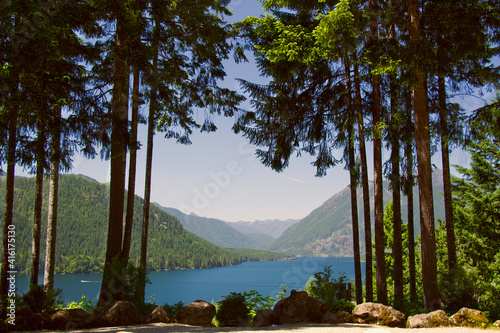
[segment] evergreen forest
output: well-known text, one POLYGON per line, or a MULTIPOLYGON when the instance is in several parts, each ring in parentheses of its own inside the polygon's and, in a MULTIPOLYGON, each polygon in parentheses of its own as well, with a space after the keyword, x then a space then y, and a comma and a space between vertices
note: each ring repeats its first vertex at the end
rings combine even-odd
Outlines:
MULTIPOLYGON (((60 175, 58 216, 59 224, 56 242, 56 274, 94 273, 101 272, 104 265, 109 199, 109 186, 80 175, 60 175)), ((247 249, 237 252, 219 247, 186 231, 176 218, 167 214, 155 206, 150 206, 151 224, 148 257, 148 270, 208 268, 239 264, 245 261, 258 260, 273 260, 282 258, 286 255, 247 249)), ((16 179, 16 189, 14 223, 16 227, 16 241, 18 245, 16 253, 16 268, 20 274, 29 274, 31 266, 31 248, 33 209, 35 193, 35 179, 20 177, 16 179)), ((130 263, 139 266, 141 218, 140 214, 144 201, 136 195, 135 200, 137 211, 134 217, 130 256, 130 263)), ((47 220, 48 199, 44 201, 42 219, 47 220)), ((5 183, 0 180, 0 199, 5 197, 5 183)), ((46 238, 46 226, 41 231, 42 239, 46 238)), ((43 274, 44 262, 42 259, 39 273, 43 274)), ((45 190, 43 197, 47 199, 49 193, 45 190)), ((41 253, 45 252, 44 242, 41 246, 41 253)), ((0 206, 0 213, 4 213, 0 206)))
MULTIPOLYGON (((8 274, 14 228, 19 248, 16 260, 30 276, 31 287, 39 286, 38 273, 44 263, 44 289, 52 291, 54 272, 103 269, 99 304, 122 299, 127 278, 117 273, 116 266, 134 265, 141 273, 151 269, 212 266, 240 262, 254 256, 221 249, 183 231, 180 222, 150 205, 155 134, 188 145, 193 131, 215 132, 217 115, 235 119, 233 131, 255 146, 260 162, 278 172, 288 167, 292 156, 311 155, 319 178, 334 166, 349 169, 356 303, 377 301, 397 308, 418 307, 429 310, 469 305, 486 311, 494 318, 500 314, 500 246, 499 97, 489 99, 499 88, 500 4, 498 0, 258 0, 266 14, 230 23, 230 0, 83 0, 79 1, 9 0, 0 2, 0 165, 2 170, 3 240, 0 299, 4 306, 8 300, 8 274), (78 176, 61 176, 62 171, 71 171, 74 154, 110 160, 110 184, 100 185, 78 176), (240 91, 224 88, 221 83, 226 76, 224 61, 252 62, 265 81, 257 83, 239 79, 240 91), (438 151, 441 156, 445 216, 436 229, 432 179, 432 156, 438 151), (138 148, 146 151, 144 199, 134 196, 138 148), (450 152, 457 148, 469 152, 472 164, 455 168, 462 177, 451 177, 450 152), (390 183, 392 211, 384 216, 384 178, 390 183), (137 142, 138 123, 147 125, 147 142, 137 142), (32 180, 15 177, 16 165, 34 174, 32 180), (483 102, 481 107, 470 109, 463 96, 483 102), (413 185, 418 185, 419 207, 413 206, 413 185), (366 281, 361 280, 361 257, 366 258, 366 281), (363 196, 363 211, 357 209, 358 190, 363 196), (368 174, 373 175, 373 196, 369 190, 368 174), (407 217, 401 212, 402 201, 407 201, 407 217), (361 254, 360 234, 367 244, 361 254), (419 220, 414 220, 413 210, 420 210, 419 220), (414 237, 417 223, 421 237, 414 237), (250 109, 241 106, 247 99, 250 109), (367 161, 368 148, 373 161, 367 161)), ((145 278, 137 290, 138 298, 144 300, 145 278)))

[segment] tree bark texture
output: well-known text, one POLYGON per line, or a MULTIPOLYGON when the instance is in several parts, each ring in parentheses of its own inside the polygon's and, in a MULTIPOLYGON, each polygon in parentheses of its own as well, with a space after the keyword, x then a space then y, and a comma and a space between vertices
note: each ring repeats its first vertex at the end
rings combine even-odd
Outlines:
MULTIPOLYGON (((15 177, 16 154, 17 140, 17 127, 19 112, 19 73, 14 66, 13 78, 14 83, 11 88, 11 96, 14 102, 10 105, 8 132, 9 130, 7 161, 6 185, 5 204, 3 234, 3 241, 2 262, 1 275, 1 290, 0 297, 1 305, 6 305, 10 282, 8 279, 11 273, 16 268, 9 265, 9 245, 12 239, 12 232, 16 231, 13 222, 13 212, 15 177)), ((4 317, 6 306, 0 306, 2 318, 4 317)))
MULTIPOLYGON (((141 247, 140 266, 145 272, 147 268, 147 248, 149 224, 150 212, 150 202, 151 184, 152 170, 153 148, 155 129, 156 124, 157 92, 158 66, 158 55, 159 49, 158 42, 158 27, 155 26, 153 41, 153 49, 154 55, 152 73, 152 82, 148 121, 148 133, 146 159, 145 184, 145 188, 143 212, 143 221, 141 241, 141 247)), ((142 299, 145 299, 145 282, 142 287, 142 299)), ((156 25, 160 23, 155 22, 156 25)))
POLYGON ((107 244, 103 276, 99 300, 99 304, 103 304, 114 300, 120 300, 124 286, 125 280, 124 272, 118 266, 113 267, 113 262, 117 262, 121 255, 124 212, 124 201, 127 145, 127 132, 128 110, 129 67, 126 62, 126 56, 123 51, 127 38, 122 19, 118 18, 116 24, 116 52, 114 64, 112 107, 111 158, 110 200, 109 205, 109 214, 107 244))
POLYGON ((353 250, 354 258, 355 278, 356 300, 357 305, 363 303, 362 290, 362 280, 361 267, 360 252, 359 229, 357 197, 357 181, 354 142, 355 139, 354 132, 355 110, 353 108, 351 88, 350 64, 348 52, 344 55, 345 67, 347 101, 347 105, 349 117, 348 124, 348 148, 349 160, 350 182, 351 206, 353 241, 353 250))
MULTIPOLYGON (((439 293, 437 283, 437 270, 433 202, 432 179, 432 171, 430 147, 429 118, 427 107, 427 94, 425 88, 425 83, 422 65, 417 56, 414 62, 414 70, 415 82, 413 86, 413 96, 415 127, 415 132, 419 186, 421 238, 422 242, 421 250, 422 264, 422 274, 424 298, 424 304, 425 308, 433 310, 441 308, 439 293)), ((408 0, 408 10, 410 18, 410 39, 413 49, 418 50, 420 39, 420 31, 419 4, 418 0, 408 0)))
POLYGON ((34 217, 32 235, 31 267, 30 274, 30 287, 38 285, 38 279, 40 256, 41 230, 42 211, 43 195, 44 170, 42 158, 44 146, 42 136, 42 131, 39 127, 38 134, 39 132, 38 138, 39 142, 38 151, 39 155, 37 163, 35 196, 34 209, 34 217))
MULTIPOLYGON (((384 210, 383 197, 383 183, 382 160, 382 142, 380 130, 381 120, 381 102, 380 75, 372 74, 372 106, 374 133, 373 151, 374 159, 374 168, 375 226, 375 246, 376 270, 377 302, 387 305, 388 301, 385 260, 385 239, 383 217, 384 210)), ((369 0, 371 39, 372 52, 377 53, 376 46, 378 42, 378 29, 376 16, 378 5, 376 0, 369 0)), ((376 63, 378 58, 375 54, 372 62, 376 63)))
MULTIPOLYGON (((409 268, 409 281, 410 301, 417 301, 416 280, 416 269, 415 246, 414 207, 413 185, 414 181, 413 172, 413 148, 412 139, 407 142, 405 147, 406 157, 406 162, 407 184, 406 188, 407 204, 408 234, 408 246, 409 268)), ((411 100, 408 104, 407 109, 410 110, 411 106, 411 100)), ((410 114, 409 119, 410 126, 412 123, 410 114)))
MULTIPOLYGON (((55 268, 56 250, 57 221, 59 178, 60 150, 60 138, 61 132, 60 125, 60 121, 58 120, 53 133, 51 148, 51 164, 49 190, 48 216, 47 227, 46 250, 45 264, 44 281, 44 286, 46 291, 53 290, 55 268)), ((61 109, 56 117, 60 120, 61 113, 61 109)))
POLYGON ((439 99, 439 109, 441 132, 442 167, 443 171, 444 201, 445 199, 445 216, 446 222, 447 242, 448 264, 450 270, 455 269, 457 260, 455 235, 454 230, 453 202, 452 199, 450 165, 449 157, 450 153, 449 148, 449 141, 446 98, 446 86, 444 77, 440 76, 438 79, 439 99))
POLYGON ((373 302, 373 276, 372 237, 371 226, 369 185, 365 138, 364 133, 364 121, 363 117, 361 93, 358 65, 355 62, 354 67, 354 74, 355 92, 357 112, 358 122, 358 129, 361 163, 361 177, 363 196, 363 204, 365 240, 365 276, 366 302, 373 302))
MULTIPOLYGON (((402 219, 401 216, 401 193, 400 170, 400 137, 399 132, 400 124, 398 115, 400 111, 398 100, 399 93, 396 75, 389 75, 390 102, 391 116, 390 132, 391 158, 390 157, 392 173, 390 177, 392 190, 393 210, 393 247, 392 251, 394 259, 393 273, 394 293, 394 305, 397 309, 402 307, 404 298, 403 263, 402 219)), ((388 34, 390 55, 393 59, 397 57, 396 51, 398 44, 396 37, 396 29, 394 14, 396 5, 394 0, 389 1, 391 21, 388 34)))
POLYGON ((127 205, 125 225, 121 257, 125 264, 127 263, 129 258, 131 238, 133 226, 134 206, 135 193, 136 171, 137 149, 137 134, 138 122, 139 100, 140 72, 138 68, 134 68, 133 90, 132 95, 132 112, 130 141, 132 145, 130 149, 129 166, 128 188, 127 199, 127 205))

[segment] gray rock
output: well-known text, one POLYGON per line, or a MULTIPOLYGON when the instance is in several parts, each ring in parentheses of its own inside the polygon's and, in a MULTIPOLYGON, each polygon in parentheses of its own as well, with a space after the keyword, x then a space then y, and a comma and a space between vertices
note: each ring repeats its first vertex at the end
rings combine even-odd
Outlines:
POLYGON ((450 320, 446 314, 443 310, 438 310, 433 312, 425 314, 421 314, 409 317, 407 321, 406 328, 428 328, 443 327, 447 327, 451 326, 450 320))
POLYGON ((111 307, 99 308, 94 311, 94 318, 89 326, 94 327, 102 327, 119 326, 136 325, 141 323, 141 317, 139 312, 136 306, 132 302, 126 301, 116 301, 111 307))
POLYGON ((216 309, 214 305, 201 300, 197 300, 186 306, 177 313, 172 320, 172 323, 184 324, 198 326, 212 326, 212 320, 216 313, 216 309))
POLYGON ((167 313, 163 307, 161 306, 157 306, 153 311, 144 318, 143 322, 147 324, 152 323, 168 323, 171 321, 170 320, 167 313))
POLYGON ((47 316, 45 314, 35 313, 29 310, 24 308, 19 308, 21 309, 16 309, 14 325, 10 323, 12 319, 8 316, 4 321, 4 326, 7 331, 31 331, 40 330, 46 327, 48 320, 47 316))
POLYGON ((343 311, 339 311, 335 313, 329 312, 327 312, 323 317, 321 323, 326 324, 334 324, 351 323, 352 321, 352 316, 350 313, 343 311))
POLYGON ((277 324, 311 323, 321 323, 323 317, 329 310, 328 306, 322 302, 318 300, 308 296, 307 292, 303 291, 298 291, 292 290, 290 296, 279 301, 276 304, 273 311, 274 322, 277 324))
POLYGON ((364 303, 356 306, 352 313, 354 323, 371 324, 377 324, 385 326, 394 327, 399 327, 404 328, 406 325, 406 316, 402 313, 389 306, 377 303, 364 303))
POLYGON ((61 330, 66 330, 70 329, 79 328, 90 320, 91 315, 81 309, 63 309, 55 311, 49 313, 49 322, 46 327, 50 329, 61 330))
POLYGON ((469 327, 483 327, 489 324, 489 321, 484 313, 478 310, 471 309, 467 308, 462 308, 456 313, 450 317, 451 323, 456 326, 469 327))
POLYGON ((262 310, 258 310, 252 322, 252 327, 262 327, 271 326, 273 323, 273 310, 269 309, 264 309, 262 310))

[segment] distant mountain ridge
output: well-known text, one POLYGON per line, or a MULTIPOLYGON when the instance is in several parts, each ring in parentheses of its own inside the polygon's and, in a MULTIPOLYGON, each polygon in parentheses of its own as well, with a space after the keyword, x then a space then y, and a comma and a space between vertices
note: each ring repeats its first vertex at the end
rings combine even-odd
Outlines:
MULTIPOLYGON (((268 247, 268 251, 280 251, 302 256, 353 256, 351 207, 350 200, 350 189, 346 188, 333 196, 303 219, 284 232, 281 237, 268 247)), ((444 200, 441 194, 443 192, 442 171, 437 169, 433 173, 433 190, 435 214, 435 220, 444 219, 444 200)), ((364 252, 364 228, 362 196, 362 189, 358 188, 357 194, 358 198, 358 212, 360 239, 360 245, 364 252)), ((418 195, 418 187, 414 187, 414 208, 415 234, 420 234, 418 195)), ((384 182, 384 206, 391 201, 392 197, 388 182, 384 182)), ((374 231, 373 208, 373 182, 370 182, 372 236, 374 231)), ((407 221, 406 197, 402 196, 402 212, 403 224, 407 221)))
MULTIPOLYGON (((274 252, 281 252, 301 256, 353 256, 353 251, 350 188, 346 188, 334 195, 302 220, 269 220, 249 222, 226 222, 221 220, 197 216, 193 214, 187 215, 175 209, 162 207, 156 204, 159 208, 176 217, 180 220, 185 229, 217 245, 228 248, 242 248, 263 249, 274 252)), ((435 220, 444 219, 444 200, 442 196, 443 188, 441 170, 435 169, 433 173, 433 186, 435 213, 435 220)), ((361 252, 364 252, 364 228, 362 194, 362 190, 360 186, 357 191, 358 201, 358 214, 361 252)), ((418 186, 415 186, 413 191, 414 199, 414 218, 416 235, 420 234, 418 195, 418 186)), ((372 235, 374 235, 374 213, 373 182, 370 182, 371 213, 372 235)), ((384 182, 384 206, 392 200, 392 193, 388 182, 384 182)), ((403 224, 407 222, 407 214, 406 197, 403 196, 401 205, 403 224)))
POLYGON ((212 243, 225 248, 236 248, 265 249, 290 226, 299 221, 290 219, 285 221, 277 220, 272 220, 249 222, 227 222, 222 220, 211 218, 201 217, 194 214, 186 214, 175 208, 164 207, 157 203, 153 203, 159 208, 169 214, 177 217, 185 229, 212 243))
POLYGON ((289 219, 285 220, 273 219, 266 220, 258 220, 251 222, 246 222, 242 221, 236 222, 229 222, 228 224, 232 227, 241 232, 249 234, 250 233, 262 233, 267 234, 275 238, 279 238, 288 228, 300 221, 300 219, 289 219))

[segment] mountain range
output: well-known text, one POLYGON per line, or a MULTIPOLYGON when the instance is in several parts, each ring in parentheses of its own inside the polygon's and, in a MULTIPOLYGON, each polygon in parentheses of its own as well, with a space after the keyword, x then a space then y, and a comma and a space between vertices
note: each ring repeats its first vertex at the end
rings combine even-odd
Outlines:
POLYGON ((267 249, 286 230, 291 226, 299 221, 295 219, 281 220, 271 220, 248 222, 227 222, 219 219, 203 217, 198 216, 194 214, 186 214, 177 209, 164 207, 157 203, 153 203, 159 208, 178 219, 186 230, 203 238, 219 246, 227 248, 238 248, 267 249))
MULTIPOLYGON (((333 196, 303 219, 283 233, 284 234, 266 249, 270 251, 286 252, 301 256, 353 256, 352 223, 350 197, 350 189, 346 188, 333 196)), ((441 193, 443 192, 442 171, 435 169, 433 173, 433 189, 435 220, 444 219, 444 199, 441 193)), ((360 245, 363 254, 365 244, 364 239, 362 193, 361 188, 357 190, 360 245)), ((415 234, 420 235, 418 193, 418 186, 413 188, 415 234)), ((373 209, 374 205, 373 196, 374 184, 370 181, 370 195, 372 238, 374 234, 374 214, 373 209)), ((384 181, 384 206, 392 200, 392 193, 389 188, 389 183, 384 181)), ((403 196, 401 208, 403 223, 407 223, 407 212, 406 197, 403 196)))
MULTIPOLYGON (((175 209, 158 206, 170 214, 176 216, 187 230, 213 243, 223 247, 245 247, 257 249, 263 249, 273 252, 284 252, 300 256, 353 256, 351 207, 350 200, 350 189, 347 187, 329 199, 303 219, 299 220, 273 220, 249 222, 231 222, 185 214, 175 209)), ((444 219, 444 200, 441 193, 443 192, 442 171, 436 168, 433 173, 433 185, 435 216, 435 220, 444 219)), ((362 197, 362 192, 360 187, 357 192, 361 248, 364 252, 364 227, 362 197)), ((413 190, 414 198, 414 212, 415 230, 416 236, 420 234, 418 202, 418 188, 416 185, 413 190)), ((388 204, 392 198, 389 182, 384 182, 384 205, 388 204)), ((372 235, 374 230, 373 211, 373 182, 370 182, 371 213, 372 235)), ((401 206, 403 222, 407 222, 407 211, 406 198, 403 196, 401 206)))
MULTIPOLYGON (((221 220, 185 214, 176 209, 163 207, 157 204, 151 206, 148 251, 148 265, 152 270, 213 267, 240 263, 249 260, 271 260, 293 256, 352 256, 352 229, 349 187, 332 196, 302 220, 272 220, 248 222, 226 222, 221 220)), ((86 176, 62 175, 60 179, 56 265, 56 273, 82 273, 99 271, 102 267, 104 259, 107 229, 109 194, 109 185, 100 183, 86 176)), ((17 177, 15 184, 15 201, 14 224, 16 228, 16 268, 23 273, 29 272, 35 182, 34 178, 17 177)), ((143 199, 136 195, 131 256, 131 261, 138 265, 139 255, 143 199)), ((444 218, 444 201, 442 195, 442 174, 440 170, 434 170, 434 200, 436 221, 444 218)), ((418 188, 414 187, 415 233, 419 234, 418 188)), ((359 224, 364 226, 361 188, 358 192, 359 224)), ((43 222, 47 219, 48 186, 44 186, 43 222)), ((387 181, 384 185, 384 204, 388 203, 392 197, 387 181)), ((45 223, 42 223, 42 268, 45 248, 45 223)), ((5 189, 4 180, 0 178, 0 200, 4 201, 5 189)), ((360 226, 360 236, 362 251, 364 247, 364 230, 360 226)), ((0 224, 2 224, 4 205, 0 205, 0 224)), ((406 216, 406 205, 402 204, 403 220, 406 216)), ((373 182, 369 188, 373 194, 373 182)), ((373 214, 372 210, 372 227, 373 231, 373 214)))
MULTIPOLYGON (((79 175, 61 175, 59 183, 59 198, 56 252, 56 273, 87 273, 100 271, 103 266, 106 248, 109 202, 109 184, 102 184, 88 177, 79 175)), ((186 230, 177 218, 152 205, 150 209, 150 224, 148 236, 148 267, 153 270, 196 268, 204 268, 230 265, 252 260, 271 260, 283 258, 287 255, 251 249, 226 249, 211 243, 186 230)), ((16 235, 16 270, 23 274, 30 271, 33 216, 33 206, 35 194, 35 178, 15 177, 14 223, 16 235)), ((130 256, 130 261, 138 266, 141 241, 143 199, 135 195, 135 207, 130 256)), ((41 269, 44 265, 46 228, 48 201, 48 183, 45 182, 43 196, 43 210, 41 244, 41 269)), ((5 192, 5 182, 0 178, 0 202, 4 202, 5 192)), ((0 225, 3 225, 4 205, 0 205, 0 225)))

